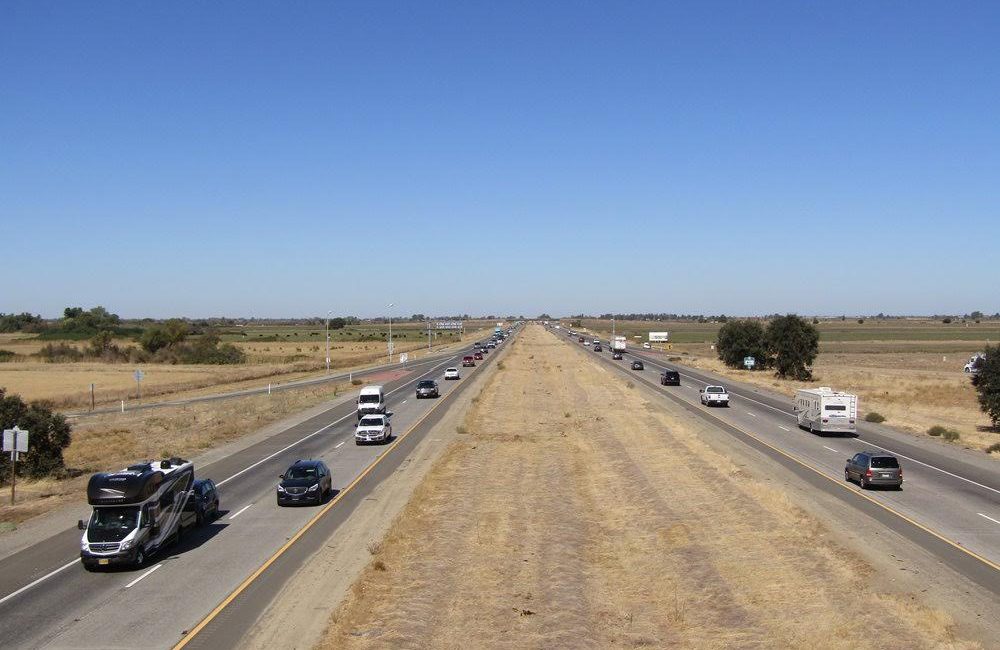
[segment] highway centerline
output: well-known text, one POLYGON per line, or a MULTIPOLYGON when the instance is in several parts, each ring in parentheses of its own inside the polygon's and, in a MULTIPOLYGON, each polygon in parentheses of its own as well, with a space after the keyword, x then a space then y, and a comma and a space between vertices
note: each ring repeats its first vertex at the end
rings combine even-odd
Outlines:
POLYGON ((234 519, 242 513, 251 507, 254 504, 248 504, 248 505, 244 507, 235 513, 231 515, 228 519, 230 520, 234 519))
POLYGON ((124 589, 128 589, 135 585, 142 580, 150 575, 157 570, 163 566, 162 563, 159 563, 140 576, 129 583, 125 585, 124 589))

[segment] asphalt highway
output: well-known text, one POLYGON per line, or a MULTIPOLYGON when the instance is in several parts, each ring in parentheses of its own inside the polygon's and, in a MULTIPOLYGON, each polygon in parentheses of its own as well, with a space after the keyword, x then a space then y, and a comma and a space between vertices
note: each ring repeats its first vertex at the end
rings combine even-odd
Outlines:
POLYGON ((932 441, 923 441, 885 427, 859 426, 859 435, 839 436, 812 434, 798 428, 791 400, 667 361, 661 353, 628 349, 620 361, 613 360, 608 345, 598 354, 556 329, 554 334, 587 352, 598 362, 617 368, 620 372, 648 384, 668 398, 720 426, 743 443, 749 444, 779 461, 786 471, 795 473, 868 513, 881 524, 902 533, 972 580, 1000 595, 1000 473, 994 460, 960 449, 950 449, 932 441), (873 489, 863 491, 855 484, 844 481, 844 462, 859 451, 875 449, 896 454, 905 471, 903 490, 873 489), (699 391, 709 384, 726 386, 731 399, 729 408, 701 406, 699 391), (666 368, 681 373, 681 386, 660 386, 659 375, 666 368), (631 362, 640 359, 646 368, 641 371, 631 371, 631 362))
POLYGON ((356 422, 354 392, 348 400, 337 400, 327 411, 207 466, 195 468, 196 476, 212 478, 219 486, 223 515, 207 525, 188 531, 180 543, 150 559, 143 569, 88 573, 78 561, 80 533, 74 526, 0 561, 0 638, 5 648, 168 648, 179 642, 249 577, 261 573, 253 588, 202 632, 191 645, 236 647, 240 636, 270 600, 259 595, 278 591, 311 546, 323 542, 356 502, 392 472, 389 468, 400 463, 473 375, 493 360, 507 341, 472 368, 461 368, 462 380, 443 381, 444 368, 458 365, 469 348, 404 368, 375 368, 372 372, 392 371, 399 377, 384 382, 395 440, 387 445, 356 446, 353 437, 356 422), (299 458, 321 458, 332 469, 335 494, 325 506, 278 507, 274 501, 278 475, 299 458), (441 398, 416 400, 415 382, 426 378, 439 380, 441 398), (289 540, 295 540, 296 551, 260 571, 289 540), (238 614, 243 622, 241 626, 226 625, 227 617, 238 614))

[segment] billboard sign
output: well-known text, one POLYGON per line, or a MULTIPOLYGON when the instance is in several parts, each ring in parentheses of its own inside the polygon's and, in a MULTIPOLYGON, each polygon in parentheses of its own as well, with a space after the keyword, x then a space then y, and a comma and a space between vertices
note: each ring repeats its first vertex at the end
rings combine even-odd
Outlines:
POLYGON ((667 342, 669 339, 669 332, 652 332, 652 331, 648 333, 648 342, 667 342))
POLYGON ((449 330, 458 330, 463 329, 463 321, 440 321, 436 323, 436 329, 449 330))

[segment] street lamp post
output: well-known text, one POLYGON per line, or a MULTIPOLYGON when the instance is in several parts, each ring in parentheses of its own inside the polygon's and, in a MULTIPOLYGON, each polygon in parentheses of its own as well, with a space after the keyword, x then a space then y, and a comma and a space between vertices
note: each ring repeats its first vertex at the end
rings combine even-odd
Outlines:
POLYGON ((389 311, 389 325, 388 348, 387 352, 388 358, 388 363, 391 364, 392 360, 393 347, 392 340, 392 324, 391 309, 394 305, 394 303, 389 303, 387 307, 389 311))
POLYGON ((612 329, 613 327, 612 341, 614 341, 615 337, 615 319, 612 315, 611 321, 612 319, 612 329))
POLYGON ((332 311, 328 311, 326 322, 326 374, 329 374, 330 370, 331 361, 330 352, 330 330, 329 332, 330 316, 332 315, 332 311))

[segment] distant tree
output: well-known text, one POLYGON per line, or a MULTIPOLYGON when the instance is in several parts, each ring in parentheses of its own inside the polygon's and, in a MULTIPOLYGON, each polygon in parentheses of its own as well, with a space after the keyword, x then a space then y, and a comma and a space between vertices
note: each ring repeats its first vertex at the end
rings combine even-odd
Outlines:
POLYGON ((345 319, 340 317, 330 319, 329 325, 330 329, 335 330, 343 329, 347 324, 345 319))
POLYGON ((159 325, 155 325, 146 329, 140 337, 140 344, 147 352, 154 353, 166 347, 170 344, 170 339, 164 327, 159 325))
POLYGON ((742 368, 745 356, 753 356, 758 364, 754 368, 763 369, 769 365, 769 357, 765 330, 760 322, 751 320, 736 320, 725 323, 718 331, 716 346, 719 359, 728 366, 734 368, 742 368))
POLYGON ((0 313, 0 332, 4 332, 39 331, 44 328, 44 322, 40 315, 33 315, 27 312, 19 314, 6 314, 0 313))
POLYGON ((541 313, 537 318, 537 320, 552 320, 551 316, 546 313, 541 313))
POLYGON ((865 319, 863 318, 858 318, 857 320, 858 324, 863 324, 865 321, 865 319))
MULTIPOLYGON (((42 478, 60 473, 64 468, 63 449, 69 446, 71 439, 71 427, 63 416, 53 412, 48 404, 44 402, 25 403, 19 395, 7 395, 5 389, 0 388, 0 429, 9 429, 16 426, 29 432, 30 447, 28 453, 22 456, 17 465, 17 475, 33 478, 42 478)), ((10 460, 8 454, 1 454, 0 459, 0 480, 6 481, 10 475, 10 460)))
POLYGON ((948 324, 952 323, 953 319, 950 317, 946 317, 942 319, 942 321, 944 324, 948 324))
POLYGON ((818 353, 819 332, 816 327, 795 315, 790 314, 772 320, 768 325, 766 338, 768 350, 771 354, 778 376, 783 378, 788 377, 799 380, 810 380, 812 375, 809 369, 818 353))
POLYGON ((181 319, 169 319, 164 323, 163 328, 164 333, 168 341, 168 345, 175 345, 183 342, 187 337, 190 331, 190 327, 188 323, 181 319))
POLYGON ((812 321, 814 325, 818 325, 820 322, 818 318, 814 317, 812 320, 812 321))
POLYGON ((982 312, 977 310, 972 312, 969 316, 971 318, 978 321, 981 320, 984 316, 982 312))
POLYGON ((722 314, 718 316, 716 320, 721 323, 727 323, 728 321, 728 317, 724 314, 722 314))
POLYGON ((989 417, 994 428, 1000 427, 1000 344, 993 346, 987 346, 982 357, 975 361, 972 379, 982 411, 989 417))
POLYGON ((76 318, 82 315, 84 311, 82 307, 68 307, 64 309, 63 319, 71 319, 76 318))

